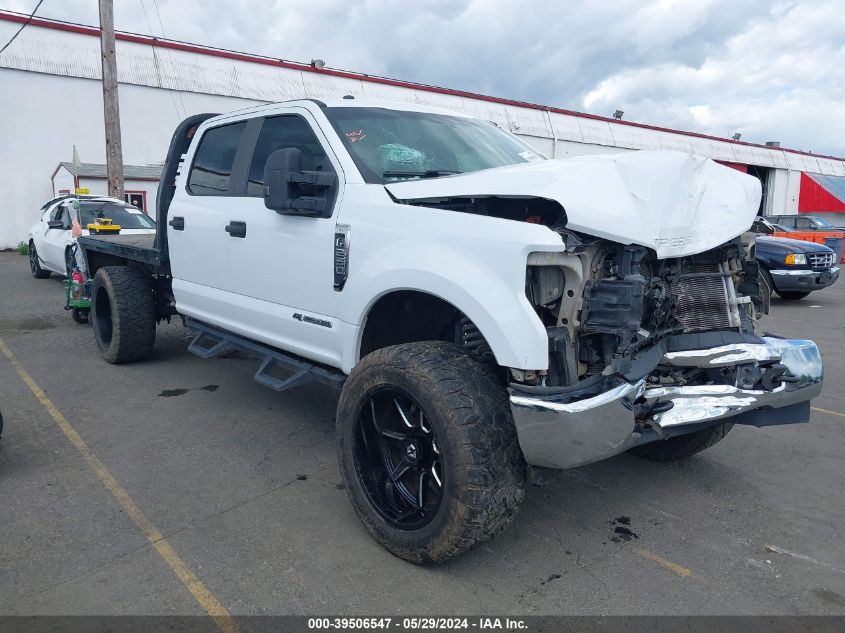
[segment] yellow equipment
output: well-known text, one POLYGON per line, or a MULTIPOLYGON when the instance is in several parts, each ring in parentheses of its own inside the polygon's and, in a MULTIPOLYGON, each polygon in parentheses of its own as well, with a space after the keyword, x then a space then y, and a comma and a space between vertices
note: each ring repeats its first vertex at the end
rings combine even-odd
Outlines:
POLYGON ((102 234, 102 235, 113 234, 119 234, 121 227, 120 225, 112 224, 112 219, 108 218, 97 218, 95 222, 87 224, 87 229, 91 235, 102 234))

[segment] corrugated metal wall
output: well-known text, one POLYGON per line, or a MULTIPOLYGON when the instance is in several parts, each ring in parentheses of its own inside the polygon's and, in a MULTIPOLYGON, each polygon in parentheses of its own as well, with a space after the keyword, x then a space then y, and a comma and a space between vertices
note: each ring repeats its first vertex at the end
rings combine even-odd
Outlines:
MULTIPOLYGON (((306 67, 282 67, 265 58, 248 61, 148 45, 151 39, 134 37, 146 43, 121 40, 117 43, 119 81, 123 83, 268 102, 300 98, 338 98, 348 94, 372 99, 411 102, 461 111, 494 121, 502 127, 524 136, 627 149, 669 149, 702 154, 718 160, 823 174, 845 176, 845 162, 775 149, 634 126, 622 123, 488 101, 465 94, 446 94, 411 85, 392 85, 364 77, 349 77, 317 73, 306 67)), ((30 25, 0 60, 0 67, 96 80, 100 78, 99 43, 97 37, 30 25)), ((0 37, 17 28, 18 24, 0 21, 0 37)))

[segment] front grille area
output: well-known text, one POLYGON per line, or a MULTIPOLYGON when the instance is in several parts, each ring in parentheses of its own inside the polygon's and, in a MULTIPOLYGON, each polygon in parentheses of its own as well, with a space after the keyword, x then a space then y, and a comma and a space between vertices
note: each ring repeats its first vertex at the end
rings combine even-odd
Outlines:
POLYGON ((834 253, 813 253, 808 255, 808 261, 811 267, 816 270, 830 268, 834 263, 834 253))
POLYGON ((732 280, 721 276, 720 264, 685 264, 682 265, 682 275, 697 275, 684 278, 672 285, 672 293, 676 299, 676 315, 685 332, 691 332, 718 329, 727 329, 732 327, 728 303, 728 290, 725 282, 732 284, 732 280))

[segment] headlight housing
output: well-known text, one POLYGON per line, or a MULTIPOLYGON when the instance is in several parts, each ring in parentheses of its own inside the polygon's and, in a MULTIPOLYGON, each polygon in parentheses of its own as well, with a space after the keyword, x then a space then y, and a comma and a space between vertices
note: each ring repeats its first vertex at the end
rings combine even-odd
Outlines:
POLYGON ((807 261, 807 258, 805 254, 794 253, 786 254, 785 260, 785 264, 790 265, 806 265, 807 261))

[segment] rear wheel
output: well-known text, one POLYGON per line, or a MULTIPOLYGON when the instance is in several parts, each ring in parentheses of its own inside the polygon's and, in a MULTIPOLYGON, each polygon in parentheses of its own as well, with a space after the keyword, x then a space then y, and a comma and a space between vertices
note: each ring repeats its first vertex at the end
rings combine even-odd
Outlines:
POLYGON ((714 445, 723 439, 733 426, 732 422, 724 422, 698 431, 664 440, 660 440, 634 448, 631 452, 642 457, 655 461, 665 462, 676 461, 690 457, 714 445))
POLYGON ((786 300, 800 300, 808 296, 811 293, 807 291, 777 291, 777 294, 782 298, 786 300))
POLYGON ((92 300, 91 315, 93 319, 95 339, 103 357, 109 363, 117 364, 145 359, 151 355, 155 338, 156 319, 155 314, 155 304, 151 279, 148 275, 137 269, 124 266, 110 266, 99 269, 94 277, 91 290, 92 300))
POLYGON ((38 279, 45 279, 50 277, 50 271, 44 269, 40 266, 40 262, 34 242, 30 240, 29 247, 29 260, 32 276, 38 279))
POLYGON ((65 250, 65 261, 66 275, 68 279, 71 279, 73 271, 77 266, 74 251, 72 247, 70 247, 65 250))
POLYGON ((442 562, 490 539, 512 521, 522 500, 528 472, 517 441, 506 390, 489 368, 473 359, 455 345, 441 342, 419 342, 380 349, 361 360, 345 383, 338 406, 337 421, 338 458, 348 494, 360 519, 379 543, 396 556, 417 564, 442 562))

